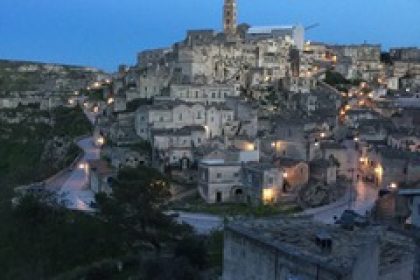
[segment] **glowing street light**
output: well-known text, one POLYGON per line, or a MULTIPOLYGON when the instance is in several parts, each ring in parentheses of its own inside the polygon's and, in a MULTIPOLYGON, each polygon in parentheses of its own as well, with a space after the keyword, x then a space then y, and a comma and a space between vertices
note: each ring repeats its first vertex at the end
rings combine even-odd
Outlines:
POLYGON ((105 144, 105 140, 104 137, 100 136, 96 141, 97 145, 99 146, 103 146, 105 144))

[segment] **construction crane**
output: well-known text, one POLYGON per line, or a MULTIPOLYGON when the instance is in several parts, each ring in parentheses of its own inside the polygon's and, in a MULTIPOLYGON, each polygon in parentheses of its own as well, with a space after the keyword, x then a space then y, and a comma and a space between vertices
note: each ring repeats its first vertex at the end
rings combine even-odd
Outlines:
POLYGON ((312 24, 304 28, 306 32, 307 31, 318 27, 321 25, 318 23, 314 23, 316 24, 312 24))

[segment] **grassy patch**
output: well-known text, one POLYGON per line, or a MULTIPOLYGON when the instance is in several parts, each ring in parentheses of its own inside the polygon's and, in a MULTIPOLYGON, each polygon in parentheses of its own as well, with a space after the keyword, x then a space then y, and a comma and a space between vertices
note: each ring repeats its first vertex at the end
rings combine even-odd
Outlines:
POLYGON ((207 204, 198 196, 185 200, 171 205, 172 209, 185 211, 190 212, 205 213, 222 216, 242 216, 265 217, 284 214, 291 214, 296 213, 302 210, 298 205, 292 204, 266 205, 252 206, 248 204, 229 203, 219 204, 207 204))

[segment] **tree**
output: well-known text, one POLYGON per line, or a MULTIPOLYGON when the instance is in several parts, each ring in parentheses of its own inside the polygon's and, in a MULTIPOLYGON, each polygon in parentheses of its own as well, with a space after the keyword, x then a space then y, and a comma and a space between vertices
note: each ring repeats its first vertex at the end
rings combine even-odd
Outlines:
POLYGON ((194 266, 200 269, 205 268, 208 264, 208 250, 205 243, 203 239, 195 236, 187 236, 177 243, 175 250, 175 257, 179 258, 180 257, 184 257, 194 266))
POLYGON ((126 246, 134 249, 140 244, 146 242, 153 245, 155 249, 160 250, 161 242, 169 238, 178 232, 179 228, 172 219, 163 213, 163 206, 170 196, 169 187, 169 183, 159 172, 154 169, 144 167, 140 167, 136 169, 129 168, 120 170, 119 174, 112 184, 113 193, 109 196, 104 194, 100 194, 96 197, 100 211, 100 215, 108 222, 119 227, 125 236, 126 246))

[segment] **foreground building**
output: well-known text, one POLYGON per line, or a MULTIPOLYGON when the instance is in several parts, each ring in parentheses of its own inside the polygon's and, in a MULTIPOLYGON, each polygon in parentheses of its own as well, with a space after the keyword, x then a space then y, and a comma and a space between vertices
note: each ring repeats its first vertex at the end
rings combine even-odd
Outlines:
POLYGON ((412 240, 383 230, 376 227, 359 228, 352 231, 346 230, 337 226, 330 226, 317 223, 308 219, 278 219, 240 221, 227 225, 225 232, 223 280, 260 280, 284 280, 291 279, 314 280, 371 280, 384 279, 388 280, 413 279, 414 244, 412 240))

